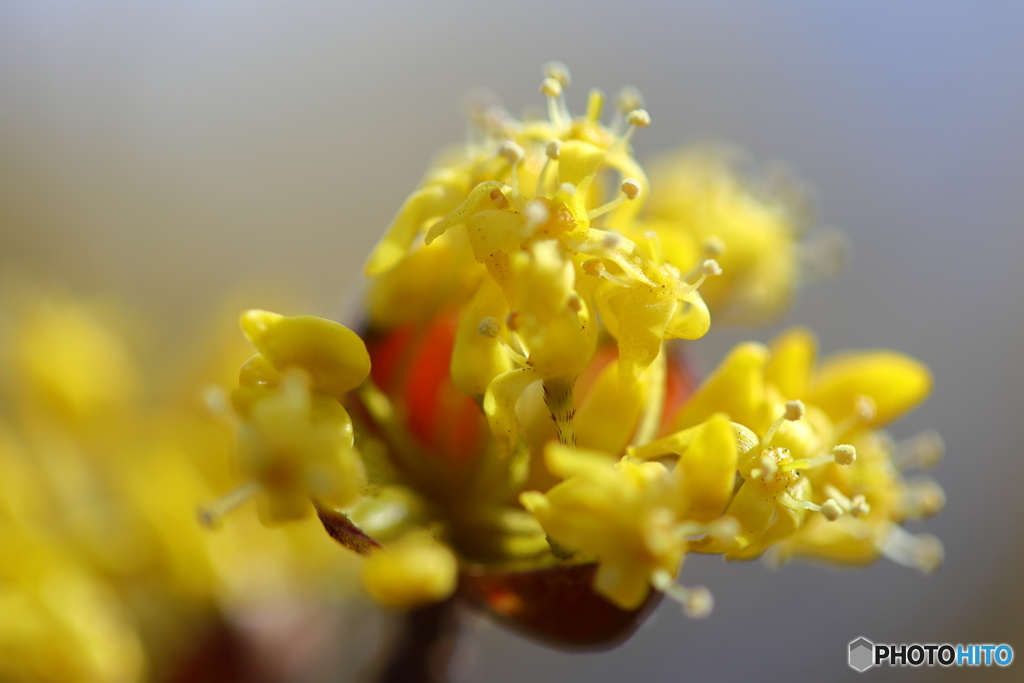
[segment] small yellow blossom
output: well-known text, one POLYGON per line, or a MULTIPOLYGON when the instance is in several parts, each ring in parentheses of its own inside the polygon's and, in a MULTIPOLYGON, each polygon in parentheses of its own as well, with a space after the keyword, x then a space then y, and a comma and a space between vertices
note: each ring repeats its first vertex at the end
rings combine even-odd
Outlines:
POLYGON ((338 400, 367 377, 370 369, 369 355, 361 339, 342 325, 314 316, 287 317, 265 311, 249 310, 241 316, 243 332, 260 352, 246 363, 240 375, 240 387, 233 393, 232 404, 240 420, 238 444, 238 467, 247 483, 201 513, 208 524, 256 493, 261 517, 266 524, 305 517, 312 509, 310 498, 340 509, 357 502, 365 475, 360 457, 355 449, 352 420, 338 400))
POLYGON ((671 152, 652 164, 652 191, 645 215, 646 221, 636 229, 653 231, 660 241, 665 260, 686 273, 705 258, 716 258, 722 266, 723 276, 707 283, 701 292, 712 311, 723 320, 758 323, 776 318, 788 307, 798 282, 801 251, 799 243, 807 220, 791 195, 756 189, 753 183, 741 177, 732 158, 725 151, 697 148, 671 152))
POLYGON ((56 291, 42 295, 38 292, 22 291, 14 295, 10 307, 14 317, 0 327, 0 353, 4 356, 3 365, 11 370, 4 382, 15 386, 26 403, 30 401, 47 413, 69 425, 78 424, 88 425, 89 421, 123 408, 138 397, 139 387, 138 374, 123 342, 95 307, 85 306, 56 291))
POLYGON ((545 493, 525 491, 519 498, 559 547, 583 553, 585 558, 596 557, 600 565, 593 584, 596 591, 624 609, 636 609, 645 601, 652 587, 668 592, 694 611, 706 603, 704 590, 692 591, 671 584, 689 546, 689 537, 698 534, 718 534, 721 525, 710 527, 701 522, 716 522, 731 493, 735 469, 736 441, 731 425, 722 417, 712 420, 695 434, 672 471, 657 462, 636 462, 627 457, 619 460, 598 451, 575 450, 555 444, 549 445, 546 454, 549 469, 566 480, 545 493))
POLYGON ((888 438, 873 430, 916 406, 927 394, 931 380, 926 367, 902 354, 877 351, 850 353, 826 361, 815 371, 816 341, 808 331, 796 328, 781 335, 770 350, 755 344, 739 345, 678 412, 674 425, 684 430, 637 449, 636 455, 651 458, 675 451, 687 428, 704 420, 713 408, 724 409, 739 426, 749 427, 754 439, 741 439, 737 470, 742 482, 724 513, 740 522, 739 530, 732 539, 719 539, 694 546, 699 552, 724 552, 729 559, 754 559, 775 543, 785 543, 777 557, 798 554, 821 557, 839 562, 862 563, 876 559, 881 552, 925 570, 933 569, 941 553, 930 536, 918 542, 896 525, 925 507, 933 513, 941 506, 941 490, 931 482, 911 487, 895 470, 888 438), (916 557, 909 557, 910 548, 919 546, 916 557))
POLYGON ((561 66, 541 84, 550 106, 548 120, 521 122, 493 107, 475 112, 476 137, 463 148, 443 158, 401 209, 367 263, 366 273, 374 279, 369 299, 371 327, 383 331, 399 323, 419 320, 425 310, 441 316, 452 310, 460 319, 450 368, 456 386, 481 400, 500 453, 509 454, 519 446, 515 405, 535 381, 544 384, 545 402, 558 427, 559 440, 568 444, 576 439, 572 421, 575 379, 591 361, 601 328, 618 340, 620 373, 625 384, 633 383, 658 357, 665 339, 701 337, 711 322, 697 289, 707 276, 720 272, 713 259, 689 277, 626 237, 649 189, 645 175, 631 154, 630 140, 635 130, 650 124, 650 116, 640 107, 623 113, 610 129, 600 122, 603 94, 592 91, 585 117, 571 118, 563 102, 568 72, 561 66), (609 200, 605 196, 612 178, 619 191, 609 200))
POLYGON ((361 575, 364 587, 371 596, 383 605, 398 609, 409 609, 440 601, 453 593, 457 582, 457 560, 448 547, 425 535, 413 532, 375 553, 363 563, 361 575))

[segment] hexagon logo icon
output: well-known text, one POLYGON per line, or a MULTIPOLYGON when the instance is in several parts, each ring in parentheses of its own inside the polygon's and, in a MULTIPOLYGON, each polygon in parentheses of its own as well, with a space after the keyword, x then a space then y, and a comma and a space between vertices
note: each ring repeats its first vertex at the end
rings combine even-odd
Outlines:
POLYGON ((874 664, 873 657, 874 644, 862 636, 849 643, 849 657, 848 662, 850 667, 860 672, 864 672, 874 664))

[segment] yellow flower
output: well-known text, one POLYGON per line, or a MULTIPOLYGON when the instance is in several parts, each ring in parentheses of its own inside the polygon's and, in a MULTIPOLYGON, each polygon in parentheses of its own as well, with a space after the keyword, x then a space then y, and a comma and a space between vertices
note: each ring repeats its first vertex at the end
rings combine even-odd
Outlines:
POLYGON ((365 475, 360 457, 355 449, 352 419, 338 401, 366 378, 370 369, 369 355, 360 337, 340 324, 311 316, 287 317, 255 309, 242 314, 242 329, 259 352, 242 367, 240 385, 231 398, 239 419, 238 464, 246 483, 202 513, 208 524, 253 495, 258 494, 260 517, 266 524, 305 517, 311 511, 310 498, 335 507, 345 508, 357 501, 365 475))
MULTIPOLYGON (((897 444, 880 428, 917 406, 930 393, 932 381, 927 368, 905 355, 887 351, 850 352, 825 359, 813 374, 816 343, 809 331, 797 329, 781 335, 773 345, 773 357, 780 359, 768 372, 777 377, 811 377, 806 389, 809 402, 821 409, 833 424, 836 435, 855 449, 856 458, 849 466, 816 468, 806 472, 821 501, 834 500, 845 513, 832 524, 823 524, 819 515, 777 548, 776 560, 799 556, 847 564, 865 564, 875 561, 881 554, 897 562, 929 573, 938 569, 944 556, 941 541, 929 534, 910 534, 900 526, 904 521, 928 518, 941 510, 945 499, 940 485, 925 476, 903 477, 903 471, 931 468, 941 457, 942 443, 931 431, 897 444)), ((802 388, 794 383, 789 389, 797 392, 802 388)))
POLYGON ((671 152, 655 161, 652 167, 652 191, 643 222, 636 229, 653 231, 660 240, 665 260, 684 272, 694 269, 704 258, 716 258, 722 266, 723 276, 708 283, 701 291, 715 317, 725 321, 748 323, 763 323, 777 318, 790 304, 799 276, 801 249, 799 242, 804 233, 806 220, 792 195, 756 188, 754 183, 741 177, 736 168, 734 156, 720 150, 697 148, 671 152))
POLYGON ((724 552, 729 559, 750 559, 761 555, 770 545, 787 542, 781 553, 811 555, 849 563, 865 563, 884 553, 925 570, 934 569, 941 553, 932 537, 914 538, 895 525, 907 518, 911 504, 898 501, 926 497, 926 504, 936 508, 942 491, 932 484, 908 485, 899 476, 892 462, 887 438, 873 430, 920 404, 930 390, 931 378, 926 368, 909 357, 886 351, 854 352, 828 359, 815 371, 816 343, 811 333, 797 328, 781 335, 770 350, 754 343, 736 347, 678 413, 673 424, 682 431, 636 449, 636 456, 650 458, 677 451, 690 426, 701 423, 714 410, 723 410, 738 424, 750 427, 755 439, 742 440, 737 470, 743 480, 724 513, 740 522, 739 532, 732 538, 699 544, 694 549, 703 552, 724 552), (824 548, 816 554, 816 542, 824 548))
POLYGON ((449 596, 455 590, 457 578, 457 560, 448 547, 425 535, 414 532, 403 537, 383 550, 375 553, 363 563, 361 575, 364 587, 372 597, 385 606, 401 609, 411 609, 439 601, 449 596))
POLYGON ((736 439, 732 426, 721 416, 697 430, 673 470, 657 462, 637 462, 627 457, 619 460, 598 451, 575 450, 552 443, 545 453, 549 469, 566 480, 545 493, 524 491, 519 500, 540 522, 551 539, 568 553, 581 552, 584 560, 595 556, 600 565, 593 584, 596 591, 624 609, 636 609, 645 601, 652 586, 681 601, 694 616, 710 611, 710 596, 705 589, 686 589, 673 583, 692 535, 705 534, 716 537, 731 527, 719 521, 720 512, 731 494, 735 469, 736 439))
POLYGON ((90 421, 109 418, 138 398, 139 382, 138 371, 129 355, 125 344, 102 314, 101 306, 83 304, 58 291, 40 292, 25 285, 3 293, 10 316, 2 330, 0 348, 3 365, 9 369, 5 381, 13 391, 17 391, 23 407, 34 406, 36 414, 45 414, 69 426, 89 427, 90 421))
POLYGON ((549 102, 548 120, 520 122, 495 107, 478 111, 476 137, 458 151, 444 156, 402 208, 367 262, 366 272, 374 280, 369 298, 369 321, 375 333, 446 314, 460 319, 450 365, 455 386, 481 401, 499 451, 505 455, 518 448, 519 434, 515 405, 531 384, 542 382, 547 406, 558 427, 559 440, 570 445, 576 439, 572 422, 575 380, 592 358, 601 327, 617 339, 623 384, 630 385, 657 359, 665 339, 701 337, 711 322, 697 289, 707 275, 719 273, 712 260, 687 277, 648 246, 642 246, 624 236, 631 228, 649 185, 629 146, 634 130, 651 124, 649 114, 638 106, 624 111, 611 129, 600 122, 603 94, 593 90, 585 116, 573 119, 565 108, 563 92, 570 78, 564 66, 553 65, 541 87, 549 102), (620 193, 605 202, 606 185, 612 177, 620 193))

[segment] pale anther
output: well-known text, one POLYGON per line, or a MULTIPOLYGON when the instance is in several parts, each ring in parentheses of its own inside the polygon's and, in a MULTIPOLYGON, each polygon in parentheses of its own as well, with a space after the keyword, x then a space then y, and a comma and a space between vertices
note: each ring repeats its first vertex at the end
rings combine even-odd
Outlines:
POLYGON ((507 140, 502 143, 498 153, 505 158, 510 164, 515 165, 521 162, 525 156, 525 151, 519 144, 511 140, 507 140))
POLYGON ((595 277, 599 277, 605 272, 605 267, 602 261, 598 258, 591 258, 583 262, 582 267, 584 273, 595 277))
POLYGON ((557 97, 561 96, 563 89, 560 83, 555 78, 545 78, 542 82, 540 89, 541 93, 549 97, 557 97))
POLYGON ((501 328, 500 323, 495 317, 487 316, 480 321, 477 327, 478 334, 483 337, 490 338, 496 338, 500 333, 501 328))
POLYGON ((856 495, 850 502, 849 512, 853 517, 858 518, 865 516, 870 512, 871 508, 864 495, 856 495))
POLYGON ((920 477, 907 482, 902 492, 902 504, 904 514, 910 519, 918 520, 930 518, 938 513, 944 508, 946 500, 944 491, 938 483, 927 477, 920 477))
POLYGON ((531 228, 542 225, 548 221, 550 217, 550 211, 544 202, 535 200, 527 204, 525 212, 527 221, 531 228))
POLYGON ((636 110, 641 109, 644 105, 644 101, 642 95, 638 89, 632 86, 626 86, 619 91, 615 98, 616 106, 620 112, 624 115, 636 110))
POLYGON ((545 149, 547 157, 552 160, 556 160, 559 158, 562 145, 561 140, 555 139, 547 142, 545 149))
POLYGON ((631 178, 627 178, 622 181, 620 188, 627 199, 634 200, 640 196, 642 188, 638 180, 631 178))
POLYGON ((805 407, 802 401, 796 400, 788 401, 785 405, 785 413, 784 418, 789 421, 797 421, 803 418, 805 411, 805 407))
POLYGON ((571 83, 571 75, 567 66, 563 63, 559 61, 550 61, 543 64, 542 71, 544 77, 556 80, 563 88, 568 88, 571 83))
POLYGON ((701 270, 704 275, 715 276, 721 275, 722 269, 716 260, 712 259, 706 259, 702 264, 701 270))
POLYGON ((641 194, 641 187, 639 181, 632 178, 627 178, 622 181, 620 188, 622 193, 610 201, 600 206, 588 211, 588 218, 592 220, 613 210, 619 206, 626 200, 635 200, 641 194))
POLYGON ((855 462, 857 454, 854 446, 847 444, 839 444, 834 447, 832 452, 836 463, 840 465, 849 465, 855 462))
POLYGON ((821 513, 828 521, 834 521, 843 515, 844 511, 843 509, 837 501, 833 499, 828 499, 821 505, 821 513))
POLYGON ((689 589, 689 594, 683 606, 684 614, 690 618, 699 619, 705 618, 712 612, 714 605, 714 601, 712 593, 705 587, 700 586, 689 589))
POLYGON ((916 436, 898 443, 893 456, 893 463, 899 470, 914 469, 929 469, 935 466, 941 460, 944 453, 944 445, 941 435, 934 431, 926 431, 916 436))
POLYGON ((637 127, 648 127, 651 123, 651 118, 648 112, 644 109, 635 109, 626 114, 626 120, 629 125, 637 127))
POLYGON ((722 255, 726 249, 725 243, 718 236, 710 236, 704 240, 701 246, 702 253, 706 258, 713 259, 722 255))

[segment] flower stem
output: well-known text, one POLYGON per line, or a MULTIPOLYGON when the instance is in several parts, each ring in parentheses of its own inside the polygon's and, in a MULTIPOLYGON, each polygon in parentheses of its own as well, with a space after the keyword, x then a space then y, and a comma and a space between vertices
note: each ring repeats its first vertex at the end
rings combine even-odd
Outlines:
POLYGON ((383 667, 373 680, 377 683, 448 683, 451 663, 458 641, 459 627, 456 601, 454 597, 439 603, 407 612, 402 616, 399 631, 386 654, 383 667))

